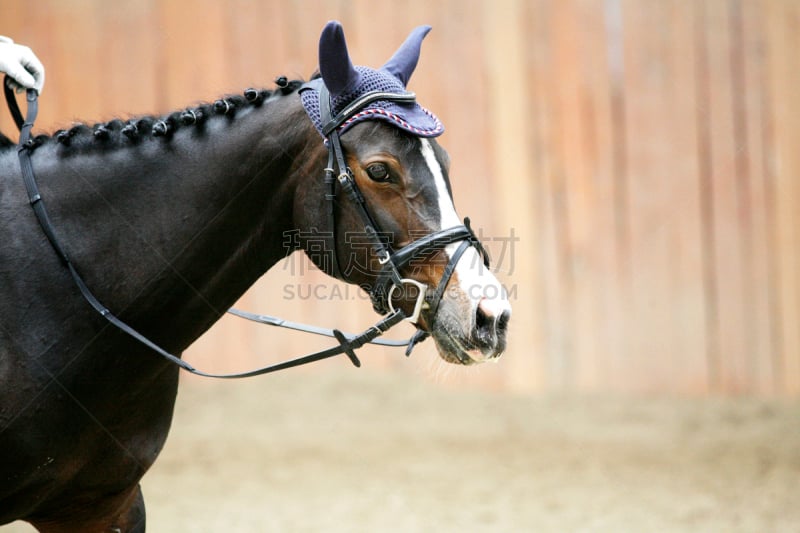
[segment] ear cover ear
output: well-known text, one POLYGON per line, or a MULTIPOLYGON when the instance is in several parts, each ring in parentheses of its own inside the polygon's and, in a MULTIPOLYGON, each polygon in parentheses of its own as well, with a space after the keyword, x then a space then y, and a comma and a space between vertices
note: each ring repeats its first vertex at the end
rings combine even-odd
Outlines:
POLYGON ((406 40, 395 53, 392 57, 382 68, 396 77, 406 86, 418 63, 422 41, 431 29, 431 26, 419 26, 412 31, 406 40))
MULTIPOLYGON (((422 41, 431 28, 427 26, 421 26, 413 30, 405 41, 383 68, 375 69, 363 66, 354 67, 350 59, 341 25, 337 22, 329 22, 322 31, 319 45, 320 77, 301 86, 299 92, 303 107, 320 135, 326 136, 321 114, 323 87, 327 87, 330 94, 331 112, 335 114, 340 112, 357 99, 368 93, 379 91, 401 95, 406 93, 405 87, 417 64, 422 41)), ((373 101, 360 107, 347 121, 338 127, 340 136, 356 123, 373 120, 382 121, 417 137, 435 138, 444 132, 444 126, 436 116, 416 102, 389 100, 373 101)))
POLYGON ((357 86, 360 76, 353 66, 349 56, 342 26, 338 21, 330 21, 325 26, 320 37, 319 50, 319 60, 320 72, 326 86, 333 97, 343 94, 357 86))

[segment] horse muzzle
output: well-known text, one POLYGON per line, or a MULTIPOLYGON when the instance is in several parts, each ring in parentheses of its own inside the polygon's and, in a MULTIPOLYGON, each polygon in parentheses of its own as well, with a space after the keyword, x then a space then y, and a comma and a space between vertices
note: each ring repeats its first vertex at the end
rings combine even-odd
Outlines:
MULTIPOLYGON (((462 269, 454 275, 443 297, 435 316, 426 317, 441 357, 447 362, 469 365, 497 359, 506 350, 508 327, 512 312, 507 293, 496 278, 487 268, 462 269)), ((460 263, 470 263, 470 257, 463 257, 460 263)))

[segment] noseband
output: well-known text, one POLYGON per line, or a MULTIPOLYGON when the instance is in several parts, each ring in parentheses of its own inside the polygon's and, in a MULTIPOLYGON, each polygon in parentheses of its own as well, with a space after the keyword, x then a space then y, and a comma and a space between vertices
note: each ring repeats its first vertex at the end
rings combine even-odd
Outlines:
POLYGON ((395 312, 393 301, 396 292, 404 294, 406 287, 413 287, 417 294, 413 312, 404 319, 413 323, 418 329, 410 346, 426 338, 428 333, 419 327, 418 322, 421 311, 427 308, 433 321, 447 285, 463 253, 471 246, 475 246, 483 259, 485 266, 489 267, 488 255, 472 230, 467 217, 464 224, 431 233, 397 250, 393 249, 368 209, 363 195, 359 189, 351 171, 347 166, 338 128, 367 106, 378 101, 413 103, 416 98, 413 92, 398 93, 377 91, 368 92, 352 102, 336 115, 332 117, 330 93, 323 84, 320 89, 320 111, 322 130, 328 149, 328 160, 324 180, 326 186, 327 214, 329 230, 326 234, 332 240, 330 244, 332 273, 337 278, 346 280, 340 269, 335 245, 336 233, 335 204, 337 197, 337 184, 354 206, 361 219, 381 268, 373 285, 368 288, 374 310, 382 315, 395 312), (429 291, 427 285, 412 279, 402 277, 400 271, 413 260, 443 249, 450 244, 462 242, 444 268, 443 274, 435 290, 429 291))
MULTIPOLYGON (((328 166, 325 170, 325 183, 328 187, 328 215, 332 238, 335 242, 335 220, 334 205, 337 195, 336 182, 356 207, 381 265, 375 283, 369 290, 375 310, 384 315, 377 323, 358 335, 291 322, 267 315, 259 315, 232 309, 232 314, 261 323, 335 338, 339 342, 337 346, 284 362, 241 373, 214 374, 195 369, 192 365, 167 351, 118 318, 96 298, 84 281, 59 240, 36 183, 31 157, 35 144, 31 139, 31 132, 38 110, 38 93, 30 88, 26 93, 27 115, 23 118, 10 85, 4 81, 5 98, 15 123, 20 130, 18 153, 22 177, 33 210, 42 229, 62 263, 66 267, 84 299, 108 322, 168 361, 191 373, 205 377, 229 379, 250 377, 269 373, 344 354, 358 367, 360 362, 354 351, 369 343, 387 346, 407 346, 406 355, 410 354, 414 346, 429 335, 417 323, 423 307, 427 306, 433 318, 446 288, 461 256, 468 247, 476 246, 488 268, 488 256, 469 226, 469 220, 465 218, 465 224, 433 233, 395 251, 380 236, 379 228, 370 215, 363 196, 346 164, 337 128, 366 105, 379 100, 413 102, 413 93, 400 94, 377 92, 368 93, 354 101, 334 117, 330 116, 330 100, 326 89, 321 103, 329 154, 328 166), (434 291, 430 292, 425 284, 401 276, 400 270, 415 258, 456 242, 462 242, 445 268, 442 278, 434 291), (404 319, 411 321, 419 328, 409 341, 382 340, 377 338, 404 319), (406 286, 414 286, 418 291, 413 313, 408 318, 403 310, 395 307, 392 301, 396 291, 403 291, 406 286), (338 173, 332 168, 335 163, 338 173)), ((340 270, 334 241, 332 248, 333 275, 344 280, 340 270)))

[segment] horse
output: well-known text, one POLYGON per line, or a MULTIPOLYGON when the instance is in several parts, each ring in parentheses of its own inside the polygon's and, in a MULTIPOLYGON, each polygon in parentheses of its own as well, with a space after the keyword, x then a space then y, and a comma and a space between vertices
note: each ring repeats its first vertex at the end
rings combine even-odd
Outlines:
MULTIPOLYGON (((468 365, 498 358, 505 348, 511 308, 496 278, 483 262, 481 246, 456 214, 450 188, 448 155, 436 140, 444 126, 405 90, 429 27, 416 28, 382 68, 353 67, 340 23, 331 22, 323 29, 319 45, 319 72, 308 82, 277 79, 277 88, 253 90, 164 115, 106 122, 32 137, 21 148, 0 147, 0 450, 0 524, 23 519, 42 532, 145 531, 145 506, 139 482, 163 448, 171 423, 180 367, 90 307, 30 205, 43 200, 59 240, 85 285, 122 320, 166 352, 179 354, 208 329, 255 281, 290 252, 302 248, 313 263, 328 274, 370 292, 376 310, 408 317, 419 330, 416 341, 431 335, 443 360, 468 365), (36 199, 25 194, 17 152, 27 153, 39 184, 36 199)), ((349 338, 338 334, 344 352, 352 353, 349 338)))

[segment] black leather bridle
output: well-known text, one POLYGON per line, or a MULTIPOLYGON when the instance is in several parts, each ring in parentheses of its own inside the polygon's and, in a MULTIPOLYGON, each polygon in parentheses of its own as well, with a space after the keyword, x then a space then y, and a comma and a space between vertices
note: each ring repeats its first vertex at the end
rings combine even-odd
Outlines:
POLYGON ((404 295, 406 287, 413 287, 416 292, 416 300, 413 311, 406 319, 417 327, 417 332, 409 342, 408 355, 415 344, 425 339, 429 333, 418 326, 418 319, 423 308, 427 308, 431 317, 435 316, 447 285, 463 253, 471 246, 475 246, 483 259, 485 266, 489 268, 489 257, 471 228, 469 218, 465 219, 464 224, 431 233, 394 251, 370 213, 351 171, 347 166, 338 131, 339 127, 360 111, 374 102, 383 101, 405 103, 414 103, 417 97, 411 92, 398 93, 377 91, 367 92, 347 105, 336 116, 332 115, 330 94, 323 83, 319 96, 322 130, 328 149, 328 164, 325 171, 328 229, 325 233, 332 241, 327 249, 331 250, 331 261, 333 276, 345 280, 340 268, 335 245, 336 233, 335 202, 337 198, 337 184, 355 207, 364 225, 364 230, 372 242, 372 246, 381 268, 373 285, 368 289, 375 311, 381 314, 394 313, 393 297, 396 291, 404 295), (435 290, 430 292, 426 285, 410 278, 404 278, 400 273, 401 269, 416 259, 444 248, 448 245, 457 242, 461 243, 449 261, 435 290))
MULTIPOLYGON (((4 91, 10 112, 20 132, 18 152, 22 177, 32 207, 38 222, 60 260, 67 268, 85 300, 111 324, 172 363, 195 375, 222 379, 245 378, 269 373, 344 354, 358 367, 360 362, 354 351, 368 343, 399 347, 407 346, 406 355, 410 355, 415 344, 429 336, 417 323, 423 307, 427 305, 433 318, 460 256, 472 245, 478 249, 488 268, 488 256, 465 219, 466 224, 433 233, 395 251, 383 239, 347 166, 337 130, 339 126, 364 107, 378 100, 409 102, 414 100, 413 93, 400 94, 376 92, 368 93, 353 102, 335 116, 331 117, 329 96, 326 91, 320 100, 325 134, 329 152, 328 166, 325 170, 325 183, 328 187, 328 219, 333 240, 336 234, 335 207, 337 184, 357 208, 381 265, 376 281, 369 291, 375 310, 384 315, 375 325, 356 335, 287 321, 267 315, 261 315, 230 309, 232 314, 261 323, 335 338, 339 345, 284 362, 241 373, 215 374, 201 371, 156 344, 117 317, 97 299, 81 277, 59 240, 47 212, 36 182, 31 159, 35 143, 31 138, 31 130, 38 112, 38 93, 30 88, 26 93, 27 113, 24 120, 11 87, 5 80, 4 91), (435 290, 431 293, 424 284, 401 276, 400 270, 414 259, 455 242, 462 242, 445 267, 443 276, 435 290), (407 341, 394 341, 377 338, 404 319, 416 324, 417 332, 407 341), (409 316, 391 301, 396 292, 410 285, 418 291, 413 313, 409 316)), ((336 246, 331 246, 333 274, 344 280, 336 254, 336 246)))

